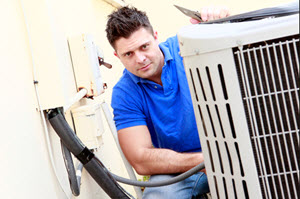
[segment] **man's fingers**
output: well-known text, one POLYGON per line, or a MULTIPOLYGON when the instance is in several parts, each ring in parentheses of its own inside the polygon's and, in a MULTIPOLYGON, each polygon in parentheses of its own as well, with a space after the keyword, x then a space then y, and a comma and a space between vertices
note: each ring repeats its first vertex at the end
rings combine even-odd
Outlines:
POLYGON ((203 7, 200 12, 201 13, 201 17, 203 21, 207 21, 208 19, 208 7, 203 7))
POLYGON ((190 17, 190 22, 193 24, 197 24, 201 22, 195 19, 191 18, 190 17))
POLYGON ((207 10, 208 21, 215 19, 214 18, 214 9, 211 7, 210 6, 207 10))
POLYGON ((215 20, 220 18, 221 13, 221 9, 214 9, 213 12, 213 19, 211 20, 215 20))
POLYGON ((220 18, 224 18, 230 16, 229 9, 228 7, 223 7, 220 11, 220 18))
POLYGON ((213 6, 209 6, 207 7, 203 7, 200 12, 201 13, 201 17, 203 21, 207 21, 214 20, 226 17, 230 16, 229 15, 229 11, 228 7, 224 6, 219 7, 213 6))

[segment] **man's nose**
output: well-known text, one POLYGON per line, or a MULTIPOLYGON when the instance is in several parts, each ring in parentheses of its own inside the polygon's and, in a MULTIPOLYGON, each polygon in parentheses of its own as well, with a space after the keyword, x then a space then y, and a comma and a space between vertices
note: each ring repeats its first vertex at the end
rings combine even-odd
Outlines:
POLYGON ((138 52, 136 54, 136 62, 139 63, 143 63, 146 59, 146 55, 145 57, 144 53, 138 52))

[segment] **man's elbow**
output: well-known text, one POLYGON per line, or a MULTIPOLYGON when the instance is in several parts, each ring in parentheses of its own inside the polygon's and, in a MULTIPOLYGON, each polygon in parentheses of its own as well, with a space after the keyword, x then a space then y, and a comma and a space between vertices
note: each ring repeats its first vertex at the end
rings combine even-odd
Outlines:
POLYGON ((149 162, 149 160, 147 150, 136 150, 134 154, 131 155, 133 156, 127 157, 127 158, 129 162, 131 165, 139 175, 151 175, 153 174, 151 166, 152 166, 151 162, 149 162))
POLYGON ((132 164, 132 166, 135 170, 137 174, 142 175, 152 175, 152 173, 151 173, 149 168, 148 168, 144 165, 140 163, 134 163, 136 164, 132 164))

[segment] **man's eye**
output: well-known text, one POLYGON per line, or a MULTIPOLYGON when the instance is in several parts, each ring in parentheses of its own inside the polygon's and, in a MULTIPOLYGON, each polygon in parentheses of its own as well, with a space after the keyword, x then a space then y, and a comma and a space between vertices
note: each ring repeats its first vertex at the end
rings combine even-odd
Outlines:
POLYGON ((133 53, 129 52, 124 55, 127 57, 131 55, 133 53))
POLYGON ((146 44, 142 46, 142 49, 147 49, 149 45, 147 44, 146 44))

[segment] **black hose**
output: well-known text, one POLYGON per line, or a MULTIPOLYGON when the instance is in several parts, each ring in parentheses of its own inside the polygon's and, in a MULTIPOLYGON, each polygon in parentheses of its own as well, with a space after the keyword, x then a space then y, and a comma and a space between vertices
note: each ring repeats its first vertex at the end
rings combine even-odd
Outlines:
POLYGON ((64 160, 65 165, 67 170, 70 186, 71 190, 72 190, 72 194, 75 196, 79 196, 80 192, 80 182, 78 182, 75 169, 74 166, 73 160, 70 152, 63 143, 61 139, 61 144, 62 152, 64 160))
POLYGON ((79 186, 80 189, 81 181, 81 174, 83 169, 83 165, 80 161, 79 164, 78 164, 76 172, 77 182, 79 186))
POLYGON ((111 174, 116 180, 116 181, 127 184, 135 186, 146 187, 153 187, 164 186, 172 184, 183 180, 189 177, 199 171, 205 168, 205 167, 204 163, 202 163, 185 172, 177 176, 170 179, 156 182, 145 182, 128 179, 118 176, 112 173, 111 174))
POLYGON ((117 183, 100 161, 95 158, 94 154, 90 151, 83 145, 65 120, 63 116, 61 115, 57 109, 53 109, 48 112, 48 118, 52 126, 56 132, 63 142, 63 143, 69 150, 71 152, 81 161, 85 168, 98 184, 111 198, 116 199, 127 199, 129 198, 122 188, 117 184, 117 183))

